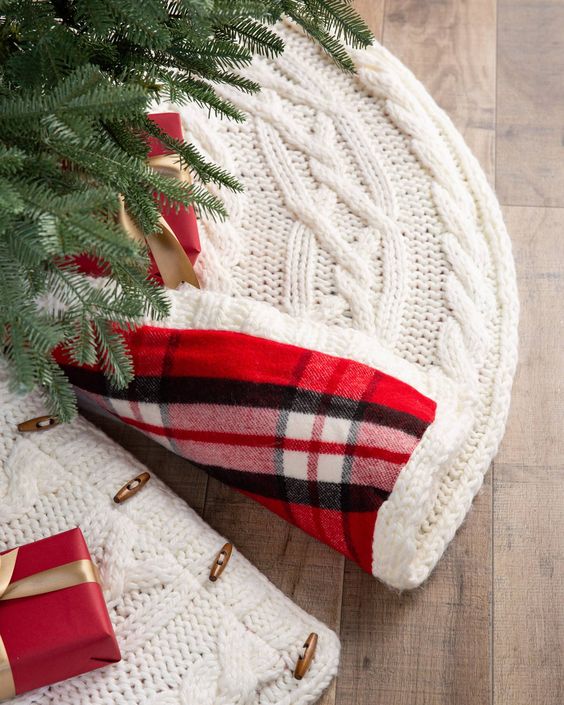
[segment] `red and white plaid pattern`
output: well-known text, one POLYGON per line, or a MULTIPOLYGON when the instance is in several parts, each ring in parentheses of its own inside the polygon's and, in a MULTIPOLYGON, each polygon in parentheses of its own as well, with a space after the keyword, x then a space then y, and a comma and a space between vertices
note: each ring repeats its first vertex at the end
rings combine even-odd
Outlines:
POLYGON ((298 347, 234 332, 178 330, 145 327, 125 335, 133 356, 136 378, 126 390, 112 390, 99 370, 65 366, 69 379, 106 409, 221 480, 232 485, 357 562, 367 571, 372 571, 372 539, 378 510, 435 415, 435 403, 408 385, 361 363, 298 347))

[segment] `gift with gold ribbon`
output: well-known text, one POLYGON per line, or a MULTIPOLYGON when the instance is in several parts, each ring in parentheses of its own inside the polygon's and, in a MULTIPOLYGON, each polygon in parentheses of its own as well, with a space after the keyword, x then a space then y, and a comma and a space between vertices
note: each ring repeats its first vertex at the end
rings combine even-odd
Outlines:
POLYGON ((103 596, 96 567, 92 561, 81 530, 77 528, 0 554, 0 701, 119 661, 121 657, 103 596))
MULTIPOLYGON (((193 267, 201 248, 194 207, 177 206, 163 203, 158 194, 154 194, 161 212, 156 233, 144 234, 127 211, 126 205, 122 199, 118 219, 120 224, 130 237, 147 245, 151 262, 148 274, 169 289, 175 289, 182 283, 187 283, 199 288, 199 283, 193 267)), ((158 139, 149 136, 148 140, 149 146, 148 165, 157 172, 175 178, 184 183, 190 183, 189 171, 181 165, 178 155, 172 152, 158 139)), ((161 130, 180 142, 184 141, 181 121, 178 113, 153 113, 148 116, 161 130)), ((95 276, 106 275, 106 269, 96 260, 88 256, 82 256, 75 258, 83 272, 95 276)))

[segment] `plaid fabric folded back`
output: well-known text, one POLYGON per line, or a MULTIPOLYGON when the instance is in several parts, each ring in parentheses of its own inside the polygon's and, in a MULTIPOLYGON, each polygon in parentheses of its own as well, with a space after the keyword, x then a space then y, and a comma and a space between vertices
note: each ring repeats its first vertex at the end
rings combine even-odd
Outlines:
POLYGON ((356 561, 365 571, 372 572, 372 540, 379 507, 390 494, 399 475, 435 415, 436 403, 406 384, 361 363, 236 332, 183 330, 143 327, 126 335, 134 361, 136 378, 125 391, 112 389, 99 369, 64 366, 71 381, 112 414, 129 423, 215 477, 245 493, 289 521, 356 561))

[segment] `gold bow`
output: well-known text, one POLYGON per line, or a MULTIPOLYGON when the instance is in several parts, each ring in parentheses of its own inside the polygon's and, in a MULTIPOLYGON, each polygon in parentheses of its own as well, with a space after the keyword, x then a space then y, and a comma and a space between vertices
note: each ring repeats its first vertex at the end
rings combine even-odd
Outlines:
MULTIPOLYGON (((10 600, 41 595, 85 583, 100 582, 96 566, 88 559, 79 560, 39 572, 11 583, 19 549, 15 549, 0 556, 0 602, 10 600)), ((0 700, 15 697, 16 691, 13 676, 6 648, 0 634, 0 700)))
MULTIPOLYGON (((181 283, 185 282, 199 288, 199 283, 191 262, 174 233, 162 215, 159 219, 159 232, 144 235, 126 210, 123 198, 121 198, 121 205, 118 219, 120 224, 132 238, 141 242, 146 242, 152 253, 166 288, 176 289, 181 283)), ((177 156, 172 153, 149 158, 148 162, 149 166, 164 175, 174 177, 184 182, 190 182, 190 177, 187 170, 181 166, 177 156)))

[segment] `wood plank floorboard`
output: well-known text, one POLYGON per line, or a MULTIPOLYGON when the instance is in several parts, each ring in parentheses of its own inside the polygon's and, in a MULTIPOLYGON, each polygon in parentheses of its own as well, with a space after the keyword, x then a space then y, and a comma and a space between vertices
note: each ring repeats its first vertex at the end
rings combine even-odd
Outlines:
POLYGON ((564 3, 558 0, 499 0, 497 123, 497 191, 502 203, 510 205, 564 206, 564 61, 564 3))
POLYGON ((560 705, 564 700, 564 441, 562 436, 564 361, 562 350, 564 335, 564 251, 560 244, 564 230, 564 209, 535 207, 505 207, 507 223, 513 237, 522 305, 520 362, 513 392, 513 402, 506 434, 497 458, 494 488, 494 620, 493 624, 494 674, 494 705, 528 705, 532 703, 560 705))

